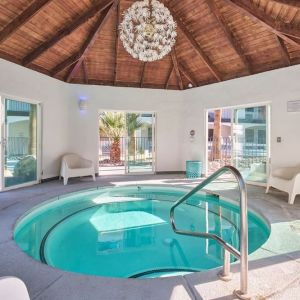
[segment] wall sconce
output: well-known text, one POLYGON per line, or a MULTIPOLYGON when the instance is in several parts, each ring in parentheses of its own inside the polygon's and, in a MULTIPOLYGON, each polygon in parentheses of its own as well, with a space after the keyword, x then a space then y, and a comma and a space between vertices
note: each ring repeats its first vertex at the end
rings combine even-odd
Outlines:
POLYGON ((195 130, 191 130, 189 134, 190 136, 190 141, 193 142, 195 138, 195 130))
POLYGON ((80 112, 81 111, 86 111, 88 108, 88 104, 87 99, 80 98, 78 104, 80 112))

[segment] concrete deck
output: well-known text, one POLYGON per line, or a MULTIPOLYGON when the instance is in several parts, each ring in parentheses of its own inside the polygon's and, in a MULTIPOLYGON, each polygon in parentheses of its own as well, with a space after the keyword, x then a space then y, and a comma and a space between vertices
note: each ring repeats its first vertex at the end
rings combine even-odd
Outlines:
MULTIPOLYGON (((98 178, 96 182, 92 182, 87 179, 71 179, 68 186, 63 186, 61 182, 54 181, 27 188, 0 193, 0 276, 16 276, 22 279, 28 287, 31 299, 66 300, 64 299, 81 300, 98 299, 105 300, 126 299, 165 300, 210 299, 219 300, 236 299, 232 294, 233 290, 239 288, 239 265, 233 265, 233 280, 227 283, 218 280, 217 274, 218 270, 214 270, 169 278, 145 279, 144 280, 95 277, 66 272, 50 267, 32 259, 20 250, 12 238, 14 225, 17 219, 29 209, 47 199, 66 193, 97 186, 111 186, 137 183, 138 184, 165 184, 179 186, 194 186, 199 180, 185 180, 182 175, 151 175, 147 176, 129 176, 98 178)), ((296 198, 295 205, 291 206, 287 204, 287 195, 283 193, 273 190, 266 196, 263 188, 248 186, 249 206, 262 213, 271 224, 271 235, 268 241, 258 250, 250 255, 249 290, 253 299, 274 299, 295 300, 300 299, 300 197, 296 198)), ((235 194, 235 183, 221 181, 210 185, 210 189, 227 197, 233 198, 235 194)))

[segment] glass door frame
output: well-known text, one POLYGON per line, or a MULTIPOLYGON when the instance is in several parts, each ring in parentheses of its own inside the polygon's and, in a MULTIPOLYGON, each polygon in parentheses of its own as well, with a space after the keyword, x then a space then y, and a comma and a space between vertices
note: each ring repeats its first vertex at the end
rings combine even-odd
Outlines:
MULTIPOLYGON (((225 106, 213 108, 209 108, 205 109, 204 113, 204 117, 205 139, 206 139, 205 144, 204 158, 205 162, 205 177, 208 173, 208 112, 220 109, 232 109, 231 126, 231 135, 233 138, 233 132, 234 112, 236 109, 240 109, 266 106, 266 148, 267 156, 266 173, 268 177, 270 167, 271 149, 271 104, 270 100, 265 102, 259 102, 246 104, 229 106, 225 106)), ((247 180, 246 183, 251 185, 262 186, 266 186, 267 183, 263 183, 250 181, 247 180)), ((233 165, 233 147, 231 147, 231 165, 233 165)))
POLYGON ((127 121, 125 126, 126 130, 125 129, 126 136, 126 140, 125 161, 125 175, 148 175, 155 174, 156 170, 156 127, 157 114, 155 112, 147 111, 134 111, 128 110, 130 111, 122 111, 126 114, 134 113, 139 114, 151 114, 152 116, 152 171, 146 172, 129 172, 128 157, 128 142, 129 138, 127 130, 127 121))
POLYGON ((0 191, 6 191, 23 187, 29 186, 40 183, 42 178, 42 159, 41 161, 42 155, 42 119, 41 121, 42 113, 42 105, 40 101, 4 94, 0 94, 0 119, 1 123, 0 138, 0 169, 1 167, 0 174, 0 191), (6 99, 10 100, 14 100, 20 102, 28 103, 36 106, 37 110, 37 176, 36 180, 8 187, 5 187, 4 165, 5 157, 4 159, 5 153, 5 144, 4 140, 6 139, 5 116, 5 103, 6 99))
MULTIPOLYGON (((127 172, 129 171, 128 160, 128 138, 127 125, 126 123, 125 130, 125 152, 124 171, 124 175, 149 175, 154 174, 156 173, 157 165, 157 131, 157 114, 155 111, 133 110, 111 109, 106 109, 100 108, 102 109, 98 109, 98 113, 105 112, 115 112, 124 113, 124 115, 132 113, 141 114, 151 114, 152 116, 152 167, 152 171, 150 172, 127 172)), ((98 154, 100 145, 99 142, 99 134, 96 136, 98 137, 97 148, 98 154)), ((97 119, 98 125, 99 127, 99 119, 97 119)))

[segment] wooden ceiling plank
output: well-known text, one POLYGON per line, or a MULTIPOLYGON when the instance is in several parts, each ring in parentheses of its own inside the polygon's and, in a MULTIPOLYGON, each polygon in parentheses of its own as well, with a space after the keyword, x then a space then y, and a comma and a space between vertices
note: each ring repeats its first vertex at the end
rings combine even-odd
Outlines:
POLYGON ((281 50, 282 56, 286 66, 291 66, 291 62, 289 53, 287 48, 282 38, 277 36, 277 38, 278 44, 281 50))
POLYGON ((169 7, 164 1, 166 8, 167 6, 178 26, 186 38, 188 40, 195 50, 198 53, 202 60, 209 69, 214 76, 218 81, 222 81, 221 76, 219 72, 215 67, 208 57, 201 48, 200 46, 189 31, 188 31, 186 27, 171 7, 169 7))
POLYGON ((167 80, 165 84, 165 89, 168 89, 170 82, 170 80, 174 70, 174 67, 173 63, 171 63, 171 67, 168 75, 167 80))
POLYGON ((173 64, 175 71, 176 76, 178 85, 181 91, 182 89, 183 91, 183 84, 179 69, 177 57, 175 48, 174 46, 171 52, 171 56, 173 64))
POLYGON ((140 81, 140 87, 142 88, 144 84, 145 71, 147 63, 145 62, 144 61, 142 68, 141 76, 140 81))
POLYGON ((23 59, 22 63, 25 67, 30 63, 36 59, 46 51, 52 47, 61 40, 65 37, 69 35, 79 27, 85 23, 94 16, 98 13, 103 11, 109 7, 114 3, 114 0, 107 0, 103 3, 101 0, 97 0, 97 1, 90 9, 60 30, 58 33, 39 46, 30 53, 23 59))
POLYGON ((120 1, 119 3, 116 10, 116 28, 115 45, 115 56, 114 73, 113 72, 114 80, 114 85, 116 85, 117 81, 117 77, 118 57, 119 41, 119 31, 120 13, 120 1))
MULTIPOLYGON (((19 65, 21 64, 21 60, 20 60, 15 57, 14 57, 7 53, 0 50, 0 58, 1 58, 19 65)), ((51 76, 50 72, 44 68, 40 66, 34 64, 30 64, 28 67, 28 68, 38 72, 42 73, 46 75, 51 76)))
POLYGON ((251 64, 248 58, 245 54, 244 51, 239 42, 235 37, 226 22, 215 2, 215 0, 205 0, 211 12, 212 12, 223 31, 228 41, 234 49, 235 51, 243 62, 247 70, 248 74, 252 74, 253 73, 251 64))
POLYGON ((101 13, 95 25, 92 29, 83 45, 80 50, 79 53, 80 58, 79 58, 75 64, 71 69, 66 79, 67 82, 71 82, 70 81, 76 74, 81 66, 82 62, 84 59, 89 50, 93 46, 98 35, 102 29, 105 24, 107 20, 110 16, 112 12, 116 7, 117 2, 118 4, 118 0, 115 0, 113 5, 112 5, 108 7, 102 12, 101 13))
MULTIPOLYGON (((268 31, 274 33, 274 44, 279 46, 282 54, 282 62, 284 62, 286 66, 291 65, 291 60, 289 52, 286 46, 289 46, 288 42, 293 45, 300 46, 300 41, 296 38, 300 38, 300 34, 297 33, 300 32, 300 28, 296 26, 292 27, 292 21, 286 25, 283 20, 285 14, 290 13, 286 17, 286 21, 291 17, 296 10, 285 6, 276 5, 275 2, 287 2, 291 3, 291 1, 282 1, 272 0, 268 8, 265 12, 259 8, 259 1, 253 2, 242 0, 211 0, 217 8, 220 14, 223 19, 220 18, 219 23, 223 20, 223 32, 224 28, 228 30, 226 35, 228 39, 234 37, 234 32, 230 30, 232 29, 227 23, 224 18, 221 4, 225 5, 225 3, 234 3, 235 7, 240 6, 243 8, 239 10, 235 10, 235 12, 240 12, 235 19, 242 19, 245 15, 255 21, 257 25, 256 28, 257 32, 263 32, 263 35, 267 36, 269 40, 273 41, 273 37, 268 34, 268 31), (273 11, 277 17, 280 13, 280 9, 282 9, 282 13, 277 19, 271 18, 270 11, 274 10, 273 11), (275 44, 275 39, 276 37, 277 44, 275 44), (262 30, 265 28, 267 30, 262 30), (258 25, 261 24, 261 27, 258 25)), ((198 36, 193 33, 197 31, 196 23, 190 26, 184 20, 188 21, 188 18, 184 19, 180 17, 181 13, 179 9, 177 10, 177 7, 174 3, 177 1, 172 1, 174 11, 177 12, 177 18, 175 13, 174 19, 177 21, 178 27, 180 31, 180 37, 187 41, 183 44, 183 51, 185 45, 187 49, 191 43, 192 45, 206 65, 210 64, 211 68, 215 68, 217 67, 213 64, 214 60, 210 61, 209 57, 205 57, 205 53, 209 53, 207 52, 200 51, 203 50, 201 42, 198 40, 198 36), (186 42, 190 42, 187 46, 186 42), (179 26, 179 22, 181 25, 183 26, 179 26)), ((172 58, 170 70, 167 70, 168 74, 165 76, 161 76, 163 79, 160 84, 155 85, 157 86, 169 88, 177 88, 177 84, 175 80, 173 85, 173 75, 176 75, 176 79, 180 88, 180 83, 178 79, 179 77, 181 80, 181 84, 184 89, 184 83, 186 83, 186 79, 190 81, 193 85, 193 81, 201 83, 201 81, 197 81, 191 76, 195 73, 189 71, 188 65, 181 65, 181 58, 181 54, 179 58, 176 57, 177 65, 177 71, 172 58), (174 74, 173 71, 177 72, 174 74), (167 81, 165 84, 165 79, 167 81)), ((86 57, 85 51, 82 52, 82 48, 78 49, 83 44, 80 44, 78 48, 74 49, 76 53, 63 62, 65 64, 59 66, 62 70, 68 70, 65 68, 70 68, 70 72, 67 72, 69 76, 74 69, 78 62, 78 68, 82 68, 83 75, 82 78, 74 77, 73 78, 72 82, 85 82, 92 83, 92 78, 88 79, 86 75, 86 70, 84 71, 86 67, 84 60, 86 57)), ((118 30, 116 30, 115 65, 113 61, 111 68, 109 72, 110 76, 109 80, 102 82, 112 82, 113 85, 128 84, 117 80, 118 53, 116 52, 120 51, 119 56, 119 64, 121 59, 124 58, 124 54, 122 58, 120 47, 119 43, 118 30)), ((147 76, 145 77, 145 63, 140 69, 141 73, 141 77, 134 81, 131 85, 138 87, 147 87, 151 85, 151 83, 145 82, 144 78, 149 77, 147 76)), ((35 69, 41 72, 46 73, 52 75, 52 71, 51 73, 41 67, 34 65, 35 61, 33 60, 27 64, 28 68, 35 69)), ((206 82, 210 83, 214 80, 210 74, 207 74, 206 82)), ((267 59, 268 54, 266 54, 266 61, 261 60, 261 64, 272 64, 267 59)), ((49 60, 55 59, 55 55, 51 56, 53 52, 47 54, 47 59, 49 54, 49 60)), ((211 28, 215 29, 219 25, 216 21, 214 24, 213 22, 211 28)), ((91 5, 97 5, 100 0, 93 0, 91 5)), ((21 64, 24 62, 20 59, 14 59, 17 63, 21 64)), ((94 15, 97 19, 99 15, 100 17, 99 9, 94 15)), ((118 29, 119 21, 119 14, 115 28, 118 29)), ((48 41, 55 34, 53 31, 52 35, 48 36, 48 41)), ((114 51, 113 49, 110 54, 113 60, 114 51)), ((220 75, 220 80, 227 78, 225 73, 222 79, 220 75)), ((87 38, 86 37, 79 43, 84 43, 87 38)), ((36 3, 36 0, 31 0, 30 3, 36 3)), ((109 0, 101 0, 102 3, 105 3, 109 0)), ((11 50, 15 51, 12 53, 18 53, 15 48, 11 50)), ((111 5, 114 0, 110 0, 111 5)), ((26 31, 28 26, 24 26, 26 31)), ((78 33, 74 31, 74 36, 78 33)), ((295 61, 293 57, 293 63, 295 63, 296 59, 295 61)), ((66 23, 62 29, 62 31, 65 27, 66 23)), ((112 34, 114 35, 114 31, 112 30, 112 34)), ((66 36, 72 32, 71 30, 66 36)), ((178 54, 179 49, 176 49, 178 54)), ((121 72, 120 67, 118 72, 121 72)), ((37 19, 40 17, 36 15, 37 19)), ((72 46, 77 46, 77 42, 76 44, 72 46)), ((256 34, 254 32, 250 34, 256 34)), ((19 34, 15 35, 19 37, 19 34)), ((49 7, 50 10, 53 9, 49 7)), ((2 32, 0 32, 1 37, 2 32)), ((211 39, 214 35, 213 33, 211 39)), ((35 49, 30 49, 33 51, 35 49)), ((12 60, 14 58, 9 58, 12 60)), ((205 1, 210 2, 209 0, 205 1)), ((300 6, 300 1, 296 1, 299 2, 300 6)), ((218 73, 218 70, 215 71, 218 73)), ((111 6, 107 6, 107 8, 111 6)), ((69 22, 72 23, 73 21, 69 22)), ((90 36, 89 34, 86 35, 90 36)), ((295 57, 296 55, 292 56, 295 57)))
POLYGON ((183 23, 180 21, 178 20, 176 21, 179 27, 184 34, 187 39, 191 44, 196 51, 200 56, 202 60, 214 76, 218 81, 222 81, 222 79, 221 75, 209 58, 204 52, 190 33, 185 27, 183 23))
POLYGON ((79 51, 65 60, 54 67, 51 71, 52 76, 54 76, 58 73, 62 71, 75 63, 80 59, 81 55, 80 51, 79 51))
POLYGON ((193 87, 197 87, 198 85, 196 81, 187 69, 182 63, 178 63, 180 64, 178 66, 180 71, 187 79, 193 86, 193 87))
POLYGON ((11 56, 13 55, 7 53, 0 50, 0 58, 1 58, 8 61, 12 62, 16 64, 21 64, 21 61, 14 56, 11 56))
POLYGON ((19 15, 14 19, 7 25, 2 30, 0 33, 0 43, 2 43, 6 40, 14 33, 23 25, 35 16, 41 9, 52 1, 53 0, 36 0, 30 5, 19 15))
POLYGON ((243 14, 250 18, 252 20, 257 23, 259 23, 266 29, 281 38, 288 43, 300 48, 300 46, 299 42, 282 32, 276 29, 276 25, 270 21, 270 19, 263 13, 260 10, 256 9, 251 9, 243 3, 237 0, 222 0, 224 1, 231 6, 235 8, 243 14))
MULTIPOLYGON (((90 79, 89 82, 89 84, 96 85, 113 85, 115 81, 111 80, 100 80, 90 79)), ((125 87, 133 87, 137 88, 139 87, 139 83, 137 82, 132 82, 118 81, 116 85, 116 86, 125 87)), ((145 87, 149 88, 162 89, 164 88, 164 84, 147 84, 149 83, 145 84, 145 87)), ((83 83, 83 81, 81 80, 75 79, 77 80, 73 80, 74 83, 83 83)), ((175 88, 175 86, 171 86, 173 87, 174 90, 175 88)), ((177 89, 177 86, 176 87, 177 89)))
POLYGON ((84 81, 86 85, 87 84, 89 83, 87 71, 85 58, 82 63, 82 69, 84 77, 84 81))
POLYGON ((273 2, 276 2, 280 4, 283 4, 294 7, 299 7, 300 9, 300 1, 298 0, 273 0, 273 2))
POLYGON ((280 33, 298 40, 300 39, 300 30, 294 26, 289 24, 285 24, 277 21, 277 23, 275 23, 273 27, 280 33))

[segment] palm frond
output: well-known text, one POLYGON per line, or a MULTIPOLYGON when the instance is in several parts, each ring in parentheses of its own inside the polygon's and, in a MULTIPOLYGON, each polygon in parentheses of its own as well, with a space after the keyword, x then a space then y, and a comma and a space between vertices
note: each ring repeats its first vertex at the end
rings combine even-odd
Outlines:
POLYGON ((119 140, 123 133, 125 126, 125 120, 124 115, 123 113, 113 112, 105 112, 100 115, 100 125, 99 123, 100 128, 107 136, 112 138, 115 140, 119 140))
POLYGON ((145 125, 143 121, 139 119, 140 115, 135 113, 129 113, 131 114, 127 114, 127 130, 129 135, 132 135, 134 132, 136 130, 143 127, 145 125))

